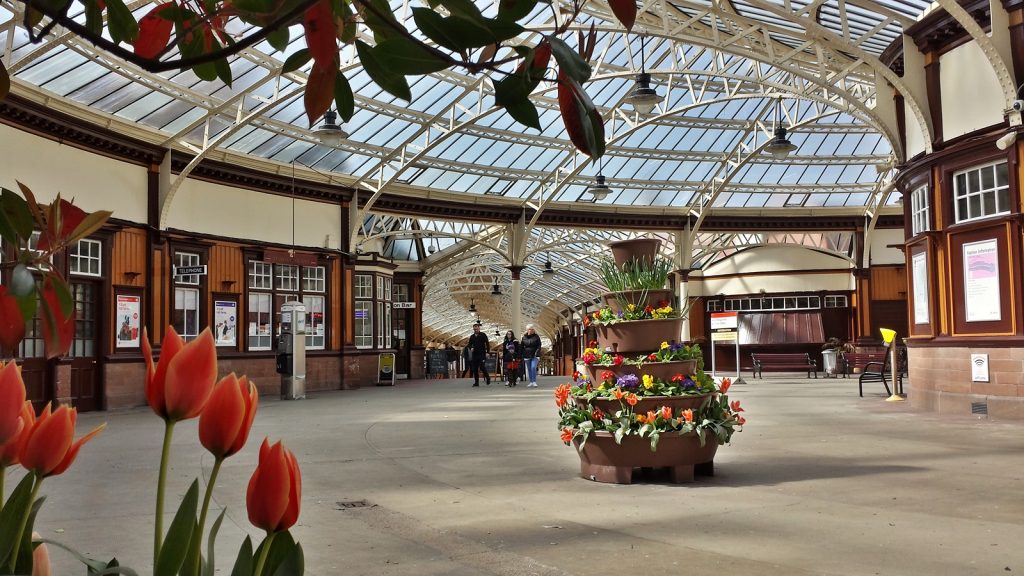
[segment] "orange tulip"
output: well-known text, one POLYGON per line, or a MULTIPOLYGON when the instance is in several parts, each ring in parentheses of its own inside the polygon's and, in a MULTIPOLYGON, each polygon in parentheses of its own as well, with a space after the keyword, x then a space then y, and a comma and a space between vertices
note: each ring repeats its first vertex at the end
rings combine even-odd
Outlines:
POLYGON ((35 422, 35 413, 31 401, 24 401, 22 404, 20 414, 23 424, 21 431, 18 435, 10 439, 4 444, 0 444, 0 469, 19 463, 19 454, 22 446, 30 434, 35 422))
POLYGON ((564 443, 568 445, 572 440, 574 433, 572 429, 566 428, 561 431, 561 439, 564 443))
POLYGON ((63 405, 51 413, 50 405, 47 405, 33 424, 20 448, 18 457, 23 467, 41 477, 62 474, 73 462, 81 446, 101 432, 105 424, 98 427, 78 440, 74 441, 75 428, 77 417, 77 410, 63 405))
POLYGON ((171 326, 167 327, 158 364, 154 367, 151 347, 144 331, 142 346, 147 366, 146 393, 147 401, 155 413, 166 420, 175 421, 193 418, 199 415, 209 398, 217 377, 217 362, 215 345, 210 329, 204 329, 196 339, 186 344, 171 326))
POLYGON ((731 379, 725 377, 720 384, 720 393, 726 394, 731 385, 731 379))
POLYGON ((694 418, 693 411, 692 409, 687 409, 683 411, 683 416, 686 422, 688 423, 692 423, 694 418))
POLYGON ((244 376, 239 380, 233 373, 219 380, 199 418, 199 438, 204 447, 218 458, 226 458, 240 451, 246 443, 256 411, 258 402, 258 394, 254 385, 244 376))
POLYGON ((0 446, 19 434, 24 424, 21 417, 21 410, 26 395, 24 383, 21 376, 19 367, 13 361, 5 364, 0 361, 0 446))
POLYGON ((630 393, 626 398, 627 403, 631 406, 635 406, 638 402, 638 398, 636 394, 634 393, 630 393))
POLYGON ((287 530, 296 522, 300 509, 301 487, 301 476, 295 456, 279 442, 271 446, 266 437, 260 449, 258 465, 249 483, 246 497, 249 519, 254 526, 272 532, 287 530))
POLYGON ((668 406, 663 406, 661 409, 661 415, 664 420, 672 420, 672 409, 668 406))
MULTIPOLYGON (((52 576, 51 565, 47 547, 45 544, 40 543, 33 551, 32 570, 32 576, 52 576)), ((32 532, 32 536, 33 540, 37 540, 42 537, 36 532, 32 532)))

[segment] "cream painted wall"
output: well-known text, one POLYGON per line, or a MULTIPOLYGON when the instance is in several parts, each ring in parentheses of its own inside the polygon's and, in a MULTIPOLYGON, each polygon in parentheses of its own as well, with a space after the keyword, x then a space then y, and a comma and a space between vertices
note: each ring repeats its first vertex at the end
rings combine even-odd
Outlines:
POLYGON ((762 247, 741 252, 704 270, 702 281, 697 281, 701 276, 692 276, 689 295, 742 294, 758 293, 762 288, 767 292, 789 292, 831 290, 850 290, 854 288, 851 274, 847 272, 801 275, 789 273, 795 271, 844 269, 850 267, 848 261, 811 250, 794 247, 762 247), (778 272, 778 274, 762 274, 742 276, 730 276, 736 274, 748 274, 753 272, 778 272), (731 275, 725 278, 715 278, 721 275, 731 275))
POLYGON ((1003 113, 1005 105, 998 80, 991 66, 978 45, 974 42, 970 42, 954 49, 940 57, 940 78, 943 128, 943 140, 947 141, 964 134, 1000 123, 1004 120, 1003 113))
MULTIPOLYGON (((239 239, 286 244, 292 244, 292 198, 188 179, 179 189, 171 203, 167 227, 176 229, 239 239)), ((295 245, 310 247, 323 247, 328 233, 332 238, 332 244, 336 244, 341 232, 341 210, 338 205, 295 199, 295 245)))
POLYGON ((130 164, 72 147, 0 124, 0 185, 18 191, 17 180, 30 188, 39 201, 49 203, 59 192, 62 197, 69 200, 73 198, 76 205, 87 211, 112 210, 114 218, 141 223, 146 223, 147 171, 145 167, 130 164))
POLYGON ((904 114, 906 126, 906 158, 909 159, 925 151, 925 144, 920 125, 916 117, 910 107, 904 102, 904 114))
POLYGON ((874 265, 895 264, 905 264, 904 252, 899 248, 890 248, 889 245, 902 245, 904 241, 904 229, 875 229, 872 234, 871 241, 870 263, 874 265))

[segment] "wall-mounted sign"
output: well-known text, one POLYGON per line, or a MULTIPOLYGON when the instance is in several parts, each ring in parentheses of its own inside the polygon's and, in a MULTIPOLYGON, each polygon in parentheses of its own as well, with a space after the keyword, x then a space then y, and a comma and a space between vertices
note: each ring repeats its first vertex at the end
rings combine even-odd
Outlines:
POLYGON ((728 330, 730 331, 711 332, 712 342, 729 341, 736 341, 737 339, 738 332, 734 330, 728 330))
POLYGON ((985 321, 1001 321, 1001 301, 999 285, 998 254, 998 247, 995 239, 970 243, 964 243, 963 248, 964 290, 966 321, 970 322, 985 321))
POLYGON ((913 255, 912 260, 912 273, 914 308, 914 324, 926 324, 930 322, 929 307, 928 285, 926 252, 921 252, 913 255))
POLYGON ((214 302, 215 341, 217 346, 235 346, 237 341, 237 303, 234 301, 218 301, 214 302))
POLYGON ((117 295, 116 300, 116 318, 118 328, 116 342, 116 348, 137 348, 140 344, 140 326, 141 296, 117 295))
POLYGON ((199 265, 197 266, 177 266, 173 267, 173 273, 175 276, 198 275, 207 275, 207 265, 199 265))
POLYGON ((986 354, 971 354, 971 365, 972 381, 977 382, 989 382, 988 355, 986 354))
POLYGON ((416 302, 394 302, 392 305, 393 309, 416 309, 416 302))
POLYGON ((710 326, 712 331, 719 329, 733 329, 737 328, 738 322, 738 312, 717 312, 711 314, 710 326))

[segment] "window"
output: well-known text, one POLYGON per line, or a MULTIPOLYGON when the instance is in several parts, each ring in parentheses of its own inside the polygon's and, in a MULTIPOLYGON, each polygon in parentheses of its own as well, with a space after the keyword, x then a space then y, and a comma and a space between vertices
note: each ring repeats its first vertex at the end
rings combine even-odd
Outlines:
MULTIPOLYGON (((377 338, 377 348, 384 348, 385 340, 385 333, 388 332, 387 328, 389 325, 384 323, 385 312, 384 314, 385 302, 377 302, 379 326, 377 338)), ((383 286, 379 281, 377 286, 383 286)), ((378 281, 382 279, 379 276, 378 281)))
POLYGON ((175 300, 172 321, 174 328, 185 341, 189 341, 197 337, 199 332, 199 290, 194 288, 188 288, 176 287, 174 295, 175 300))
POLYGON ((326 276, 325 267, 321 266, 315 267, 302 267, 302 290, 310 292, 325 292, 326 282, 325 278, 326 276))
POLYGON ((719 300, 707 300, 707 312, 722 312, 722 302, 719 300))
POLYGON ((847 296, 843 295, 835 295, 831 296, 827 295, 825 297, 825 308, 844 308, 848 307, 847 296))
MULTIPOLYGON (((192 253, 178 252, 175 256, 175 268, 198 266, 200 265, 200 255, 192 253)), ((200 283, 199 275, 175 275, 174 282, 178 284, 199 285, 200 283)))
POLYGON ((256 261, 250 261, 249 278, 249 289, 263 289, 270 290, 272 287, 272 265, 268 263, 256 261))
POLYGON ((911 204, 912 234, 915 235, 928 230, 930 221, 929 214, 928 186, 922 186, 911 192, 911 204))
POLYGON ((394 287, 394 302, 409 302, 409 286, 406 284, 396 284, 394 287))
POLYGON ((69 259, 70 272, 74 274, 93 276, 100 276, 102 259, 101 254, 102 243, 96 240, 82 239, 75 244, 69 247, 68 255, 69 259))
POLYGON ((1009 200, 1008 169, 1006 161, 960 172, 954 174, 954 188, 955 218, 957 223, 996 215, 1009 213, 1010 209, 1009 200))
POLYGON ((248 302, 248 344, 249 350, 270 350, 272 346, 271 333, 271 306, 272 296, 268 293, 256 293, 250 292, 248 302))
POLYGON ((377 291, 376 289, 377 300, 384 300, 384 278, 381 276, 377 276, 376 279, 377 291))
POLYGON ((373 297, 372 288, 372 282, 373 278, 372 275, 355 275, 355 298, 364 298, 368 299, 373 297))
POLYGON ((276 267, 276 287, 278 290, 291 291, 297 291, 299 288, 299 266, 285 265, 278 264, 276 267))
POLYGON ((273 335, 279 335, 281 328, 280 309, 286 301, 301 301, 306 307, 306 347, 312 349, 324 349, 326 340, 325 314, 326 268, 322 266, 298 266, 249 260, 248 325, 248 351, 269 350, 273 349, 273 335))
POLYGON ((370 301, 356 301, 354 306, 355 326, 355 330, 354 343, 357 348, 372 348, 373 344, 373 336, 372 332, 373 328, 373 303, 370 301))
MULTIPOLYGON (((724 305, 724 311, 760 311, 783 310, 817 309, 821 307, 821 299, 817 296, 791 296, 787 297, 762 297, 740 298, 725 298, 724 305)), ((712 301, 708 301, 708 311, 718 311, 711 308, 712 301)))
POLYGON ((304 295, 302 300, 306 308, 306 334, 305 338, 306 342, 306 347, 310 349, 324 349, 325 345, 324 306, 325 298, 321 296, 304 295))

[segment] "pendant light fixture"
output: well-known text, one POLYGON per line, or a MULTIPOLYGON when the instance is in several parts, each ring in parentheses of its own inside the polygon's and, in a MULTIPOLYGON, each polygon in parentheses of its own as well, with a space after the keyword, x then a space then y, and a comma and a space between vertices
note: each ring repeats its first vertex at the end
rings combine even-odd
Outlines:
POLYGON ((438 251, 437 250, 437 246, 435 244, 435 240, 432 234, 428 235, 430 242, 428 248, 427 247, 428 254, 433 254, 438 251))
POLYGON ((312 132, 317 136, 321 143, 327 146, 335 147, 340 145, 342 141, 348 138, 349 134, 342 129, 337 123, 337 114, 333 109, 329 109, 324 115, 324 122, 312 132))
POLYGON ((543 270, 543 275, 548 276, 554 274, 553 266, 550 260, 550 256, 547 255, 543 270))
POLYGON ((599 158, 599 168, 598 173, 595 179, 595 183, 588 187, 587 191, 593 198, 595 202, 603 200, 610 194, 611 190, 607 185, 604 177, 602 173, 603 165, 603 161, 599 158))
POLYGON ((764 148, 765 151, 774 157, 779 159, 787 157, 790 153, 797 149, 797 146, 787 139, 787 131, 782 122, 782 99, 780 95, 777 102, 774 125, 774 136, 764 148))
POLYGON ((471 297, 471 303, 468 310, 471 313, 476 313, 476 308, 474 300, 471 297))
POLYGON ((502 293, 500 287, 497 283, 495 283, 492 290, 491 295, 499 296, 503 294, 502 293))
POLYGON ((645 71, 645 52, 644 48, 645 40, 645 35, 641 34, 641 67, 640 71, 636 76, 636 84, 633 90, 627 98, 634 110, 640 114, 645 115, 652 113, 657 104, 662 100, 655 89, 651 87, 651 75, 645 71))

